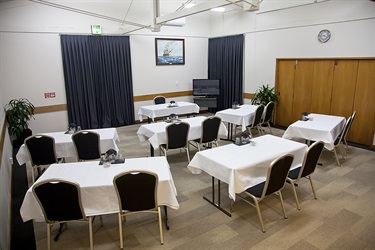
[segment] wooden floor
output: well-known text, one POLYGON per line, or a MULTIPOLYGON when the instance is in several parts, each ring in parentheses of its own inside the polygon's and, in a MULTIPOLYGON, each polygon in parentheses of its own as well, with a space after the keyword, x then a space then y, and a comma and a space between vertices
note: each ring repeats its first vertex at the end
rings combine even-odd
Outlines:
MULTIPOLYGON (((124 249, 269 249, 375 249, 375 152, 350 146, 348 156, 342 163, 342 167, 338 167, 333 152, 324 149, 320 161, 324 166, 318 166, 313 176, 318 199, 314 200, 308 179, 301 180, 297 190, 302 210, 297 210, 291 187, 288 183, 282 192, 288 219, 283 218, 278 196, 271 196, 262 201, 260 206, 267 232, 262 233, 255 208, 240 200, 236 200, 232 217, 229 217, 205 201, 202 196, 211 194, 211 176, 205 173, 193 176, 187 168, 187 158, 184 152, 179 155, 179 150, 172 151, 168 157, 177 191, 180 206, 178 210, 168 209, 170 230, 164 229, 164 245, 160 245, 157 216, 144 214, 129 216, 124 224, 124 249)), ((94 220, 94 249, 119 249, 119 238, 117 214, 103 216, 104 226, 100 226, 99 220, 94 220)), ((70 223, 68 229, 64 230, 57 242, 52 241, 52 249, 89 249, 88 225, 84 224, 70 223)), ((119 144, 120 151, 127 158, 144 157, 149 156, 149 144, 145 142, 140 143, 136 134, 140 124, 118 128, 118 132, 121 140, 119 144)), ((34 223, 37 249, 46 249, 46 223, 34 223)), ((229 209, 230 201, 227 194, 227 184, 222 184, 222 205, 229 209)), ((282 136, 283 130, 273 129, 275 135, 282 136)), ((56 234, 58 227, 52 228, 52 237, 56 234)), ((191 157, 196 153, 196 149, 191 149, 191 157)), ((220 140, 221 145, 228 143, 220 140)))

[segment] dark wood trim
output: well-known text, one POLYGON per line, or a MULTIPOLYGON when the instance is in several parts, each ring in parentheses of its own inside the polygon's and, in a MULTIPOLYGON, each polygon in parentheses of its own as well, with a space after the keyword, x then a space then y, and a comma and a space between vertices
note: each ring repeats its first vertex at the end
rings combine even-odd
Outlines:
POLYGON ((67 109, 67 104, 56 104, 58 105, 43 106, 35 107, 35 114, 45 113, 61 111, 66 111, 67 109))
POLYGON ((193 94, 193 92, 191 91, 181 91, 179 92, 175 92, 161 93, 145 95, 138 96, 134 96, 134 102, 144 101, 153 100, 154 97, 160 95, 161 95, 167 98, 175 97, 186 96, 192 96, 193 94))
POLYGON ((1 169, 1 165, 3 152, 5 140, 6 126, 6 120, 4 116, 3 125, 1 130, 0 143, 0 167, 1 169))
POLYGON ((375 57, 341 57, 335 57, 331 58, 276 58, 276 61, 291 60, 308 60, 306 61, 313 60, 347 60, 374 60, 375 58, 375 57))
POLYGON ((253 93, 244 93, 243 96, 245 99, 252 99, 253 98, 255 94, 253 93))

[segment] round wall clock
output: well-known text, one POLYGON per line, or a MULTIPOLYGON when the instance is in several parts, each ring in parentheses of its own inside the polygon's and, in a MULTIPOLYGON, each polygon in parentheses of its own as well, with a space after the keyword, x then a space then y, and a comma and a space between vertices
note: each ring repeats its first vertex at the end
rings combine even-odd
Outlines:
POLYGON ((323 43, 325 43, 329 40, 331 36, 331 32, 329 30, 325 29, 323 30, 321 30, 318 35, 318 40, 323 43))

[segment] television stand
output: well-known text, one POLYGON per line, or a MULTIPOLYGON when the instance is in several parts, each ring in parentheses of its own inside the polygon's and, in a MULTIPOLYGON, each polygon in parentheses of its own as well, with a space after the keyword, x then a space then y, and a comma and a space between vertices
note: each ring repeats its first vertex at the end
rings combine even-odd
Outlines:
POLYGON ((193 99, 196 104, 200 107, 217 108, 217 98, 215 97, 195 96, 193 99))

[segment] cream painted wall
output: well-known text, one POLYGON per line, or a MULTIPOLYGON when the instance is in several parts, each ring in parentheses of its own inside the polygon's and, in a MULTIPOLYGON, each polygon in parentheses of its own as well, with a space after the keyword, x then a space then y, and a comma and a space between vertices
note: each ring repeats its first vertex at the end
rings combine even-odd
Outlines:
MULTIPOLYGON (((120 35, 125 31, 118 23, 86 16, 40 5, 27 3, 18 7, 1 9, 0 22, 0 51, 1 55, 0 62, 0 84, 3 85, 4 93, 3 105, 11 99, 15 98, 26 97, 36 106, 44 106, 60 104, 65 104, 66 100, 59 33, 80 34, 90 34, 90 24, 98 23, 102 25, 103 35, 120 35), (56 98, 44 99, 44 92, 56 92, 56 98)), ((149 94, 192 90, 192 78, 207 78, 207 36, 209 28, 208 15, 199 14, 192 18, 186 18, 186 23, 184 27, 162 27, 160 32, 153 33, 148 29, 143 29, 130 34, 134 96, 149 94), (156 66, 155 59, 155 37, 164 38, 185 38, 185 65, 163 66, 156 66)), ((35 120, 30 120, 30 127, 34 133, 59 131, 65 130, 68 124, 67 111, 35 115, 35 120)), ((137 113, 140 105, 151 104, 151 100, 143 102, 135 103, 135 119, 139 119, 137 113)), ((192 97, 179 97, 174 100, 192 101, 192 97)), ((118 10, 112 6, 113 15, 117 15, 118 10)), ((110 14, 110 10, 105 10, 106 14, 110 14)), ((100 6, 92 6, 91 8, 100 8, 100 6)))
POLYGON ((269 84, 274 87, 275 82, 276 58, 318 58, 341 57, 375 57, 375 3, 367 0, 346 1, 342 0, 334 0, 332 1, 321 1, 315 4, 302 5, 302 6, 273 11, 262 11, 262 3, 258 12, 248 12, 234 13, 233 11, 212 16, 211 25, 211 36, 221 36, 245 33, 244 92, 253 93, 261 84, 269 84), (329 29, 332 34, 331 39, 324 45, 317 40, 317 35, 321 29, 329 29))

